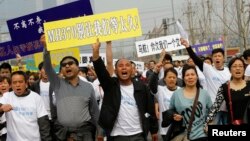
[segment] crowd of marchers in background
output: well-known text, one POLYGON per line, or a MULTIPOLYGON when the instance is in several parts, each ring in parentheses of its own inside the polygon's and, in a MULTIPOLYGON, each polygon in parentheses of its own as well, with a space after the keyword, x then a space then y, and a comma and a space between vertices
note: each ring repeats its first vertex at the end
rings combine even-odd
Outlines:
POLYGON ((196 56, 191 47, 186 40, 181 39, 181 44, 185 46, 190 58, 186 60, 172 60, 172 56, 163 49, 158 60, 152 60, 145 63, 145 71, 139 72, 136 68, 136 64, 132 61, 125 58, 120 58, 113 65, 112 42, 110 41, 106 42, 106 66, 99 55, 99 51, 101 44, 98 39, 92 46, 92 56, 93 66, 83 67, 79 67, 79 63, 77 59, 72 56, 66 56, 60 62, 60 72, 56 73, 51 62, 50 53, 47 49, 44 34, 39 41, 44 45, 43 60, 38 66, 39 72, 24 72, 21 63, 21 56, 17 54, 17 62, 19 66, 19 71, 12 72, 10 64, 3 62, 0 66, 0 141, 15 141, 19 140, 38 141, 105 141, 146 141, 150 134, 153 141, 163 140, 164 141, 174 141, 183 140, 182 136, 175 131, 177 127, 187 131, 189 140, 202 141, 208 141, 207 135, 208 125, 236 125, 249 124, 250 116, 250 49, 245 50, 241 56, 233 56, 225 66, 225 57, 223 49, 214 49, 209 57, 196 56))

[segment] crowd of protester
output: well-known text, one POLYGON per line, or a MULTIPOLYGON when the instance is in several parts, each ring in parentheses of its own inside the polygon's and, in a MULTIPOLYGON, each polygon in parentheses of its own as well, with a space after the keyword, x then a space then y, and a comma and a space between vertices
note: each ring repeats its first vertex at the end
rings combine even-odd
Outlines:
MULTIPOLYGON (((62 59, 60 63, 60 72, 56 73, 51 63, 50 53, 46 47, 45 37, 41 36, 41 42, 44 46, 43 57, 44 60, 38 65, 39 72, 23 72, 21 65, 19 71, 12 72, 10 64, 3 62, 0 66, 0 141, 71 141, 146 141, 149 135, 151 135, 152 140, 175 141, 181 140, 178 135, 174 133, 174 126, 178 124, 182 126, 184 130, 190 131, 189 140, 204 141, 208 140, 207 135, 208 128, 210 124, 221 125, 226 125, 230 124, 234 125, 249 124, 250 116, 250 49, 245 50, 242 56, 235 56, 228 62, 228 66, 225 66, 225 57, 223 49, 213 49, 211 56, 201 57, 196 55, 186 40, 181 39, 181 43, 185 46, 190 58, 185 61, 173 60, 171 55, 162 50, 159 60, 151 60, 145 63, 145 72, 138 71, 134 62, 125 58, 121 58, 113 65, 112 45, 112 41, 106 42, 106 66, 99 55, 99 51, 101 44, 98 39, 92 46, 93 66, 79 67, 79 63, 77 59, 72 56, 67 56, 62 59)), ((20 64, 20 55, 17 60, 20 64)))

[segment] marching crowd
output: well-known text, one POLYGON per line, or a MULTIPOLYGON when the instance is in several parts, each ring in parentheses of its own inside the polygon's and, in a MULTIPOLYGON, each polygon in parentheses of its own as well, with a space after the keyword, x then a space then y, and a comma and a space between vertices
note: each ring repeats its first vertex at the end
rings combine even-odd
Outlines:
POLYGON ((67 56, 62 59, 60 63, 60 71, 56 74, 51 62, 50 53, 46 47, 45 36, 43 35, 40 40, 44 46, 43 57, 43 61, 38 65, 39 73, 28 73, 21 70, 13 72, 11 72, 11 66, 7 63, 2 63, 0 67, 0 112, 1 116, 0 121, 0 141, 101 141, 105 140, 110 141, 146 141, 148 135, 151 135, 153 141, 159 141, 158 135, 165 141, 180 141, 184 140, 201 141, 208 141, 207 132, 210 125, 234 125, 249 124, 250 113, 250 49, 244 51, 243 56, 236 56, 231 59, 226 67, 224 64, 225 58, 224 49, 213 49, 211 57, 202 58, 196 55, 186 40, 181 39, 181 44, 185 46, 190 58, 185 62, 180 61, 173 62, 171 55, 167 53, 163 50, 159 60, 151 60, 145 72, 137 72, 135 63, 125 58, 121 58, 113 65, 112 45, 111 41, 106 42, 106 58, 107 65, 105 65, 99 54, 101 44, 98 39, 92 46, 93 67, 85 68, 81 68, 77 59, 72 56, 67 56))

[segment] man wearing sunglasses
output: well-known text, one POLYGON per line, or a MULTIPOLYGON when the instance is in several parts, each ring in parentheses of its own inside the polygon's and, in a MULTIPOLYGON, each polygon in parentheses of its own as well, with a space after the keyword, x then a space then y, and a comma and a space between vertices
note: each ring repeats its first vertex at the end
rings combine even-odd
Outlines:
POLYGON ((55 93, 56 99, 57 115, 57 119, 55 122, 55 129, 57 141, 62 141, 66 140, 75 141, 73 140, 80 141, 94 141, 95 132, 97 123, 97 120, 99 116, 99 111, 96 99, 95 98, 95 93, 93 88, 90 84, 79 79, 78 75, 79 71, 79 63, 77 59, 71 56, 67 56, 62 59, 60 63, 61 69, 64 79, 59 77, 54 70, 52 66, 50 56, 50 52, 46 48, 45 36, 44 35, 41 37, 41 41, 45 48, 44 51, 44 67, 49 79, 51 87, 52 87, 55 93))

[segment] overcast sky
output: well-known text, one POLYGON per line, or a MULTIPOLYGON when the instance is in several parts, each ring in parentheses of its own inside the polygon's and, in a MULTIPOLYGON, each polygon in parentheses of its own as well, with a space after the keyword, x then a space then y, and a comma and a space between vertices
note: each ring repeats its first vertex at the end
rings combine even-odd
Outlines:
MULTIPOLYGON (((182 24, 187 30, 187 16, 184 14, 187 10, 187 2, 188 0, 91 0, 94 13, 95 14, 108 12, 127 9, 134 8, 138 8, 142 29, 143 34, 147 34, 150 31, 155 27, 159 27, 161 25, 163 18, 170 19, 170 23, 172 22, 173 14, 172 5, 172 1, 173 1, 175 19, 182 19, 182 24)), ((9 19, 15 18, 42 10, 44 6, 46 8, 54 7, 59 4, 71 2, 76 0, 0 0, 0 33, 8 32, 5 21, 9 19), (43 6, 40 5, 43 4, 43 6)), ((134 46, 134 42, 139 40, 143 40, 145 36, 124 40, 114 41, 116 48, 124 50, 124 52, 131 50, 123 47, 130 47, 134 46)), ((200 3, 202 0, 190 0, 194 3, 200 3)), ((199 13, 199 9, 194 8, 194 12, 199 13)), ((171 34, 175 34, 172 30, 171 34)), ((90 48, 87 52, 91 51, 90 48)), ((211 1, 215 3, 217 1, 211 1)))

